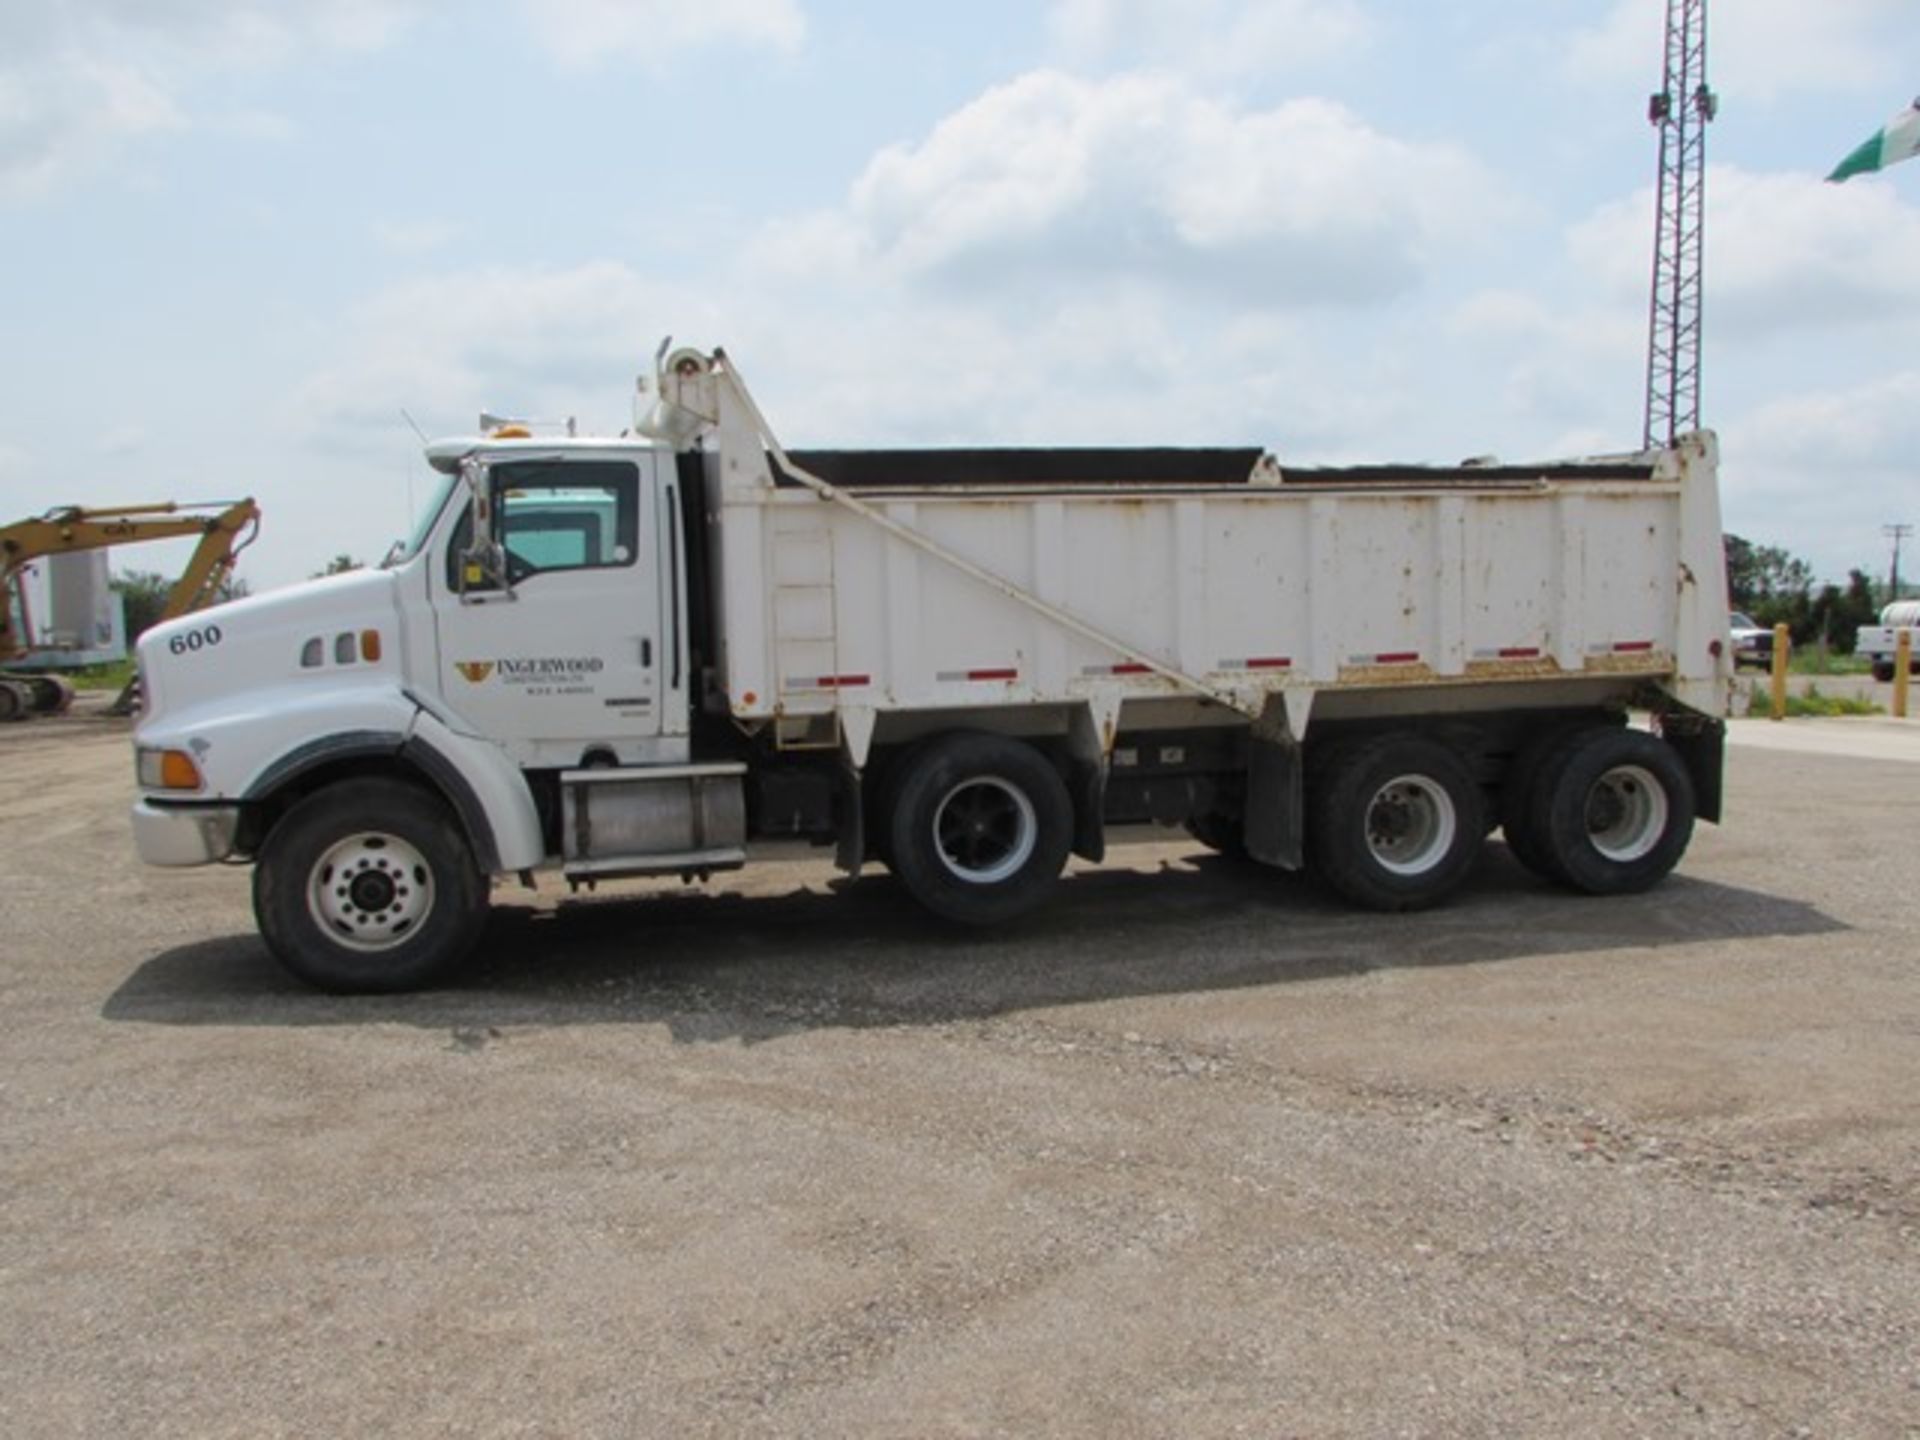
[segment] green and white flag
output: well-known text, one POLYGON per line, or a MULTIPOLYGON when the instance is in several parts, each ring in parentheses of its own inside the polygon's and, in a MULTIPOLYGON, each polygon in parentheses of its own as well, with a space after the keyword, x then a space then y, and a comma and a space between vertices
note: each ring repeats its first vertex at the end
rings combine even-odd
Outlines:
POLYGON ((1843 182, 1854 175, 1874 172, 1920 153, 1920 100, 1916 100, 1890 120, 1883 129, 1848 155, 1827 178, 1829 182, 1843 182))

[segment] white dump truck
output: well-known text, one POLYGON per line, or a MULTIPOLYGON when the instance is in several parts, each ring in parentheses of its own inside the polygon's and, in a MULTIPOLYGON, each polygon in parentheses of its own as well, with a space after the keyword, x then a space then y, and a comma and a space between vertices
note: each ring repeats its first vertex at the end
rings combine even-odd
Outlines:
POLYGON ((427 447, 441 490, 385 565, 242 600, 150 631, 142 641, 134 832, 143 859, 165 867, 251 859, 257 922, 271 952, 308 982, 337 991, 413 988, 440 978, 477 943, 494 881, 714 874, 811 844, 849 871, 877 862, 947 923, 1008 923, 1043 903, 1071 853, 1099 862, 1110 837, 1158 823, 1270 867, 1307 869, 1359 906, 1398 911, 1438 903, 1460 883, 1496 826, 1525 865, 1578 892, 1638 892, 1672 870, 1699 818, 1718 821, 1725 712, 1733 684, 1712 437, 1653 453, 1545 464, 1291 469, 1255 449, 785 451, 724 351, 663 350, 629 436, 541 436, 514 424, 427 447))
POLYGON ((1868 658, 1874 679, 1883 682, 1894 680, 1900 638, 1904 632, 1909 642, 1909 673, 1920 673, 1920 599, 1891 602, 1880 611, 1878 626, 1862 626, 1856 631, 1855 654, 1868 658))

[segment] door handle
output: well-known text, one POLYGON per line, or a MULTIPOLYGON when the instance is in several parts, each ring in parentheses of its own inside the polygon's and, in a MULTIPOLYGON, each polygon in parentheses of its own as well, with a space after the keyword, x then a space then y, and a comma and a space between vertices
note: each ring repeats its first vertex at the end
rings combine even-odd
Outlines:
POLYGON ((640 646, 640 661, 643 668, 650 668, 653 662, 652 657, 652 642, 650 638, 642 638, 640 646))

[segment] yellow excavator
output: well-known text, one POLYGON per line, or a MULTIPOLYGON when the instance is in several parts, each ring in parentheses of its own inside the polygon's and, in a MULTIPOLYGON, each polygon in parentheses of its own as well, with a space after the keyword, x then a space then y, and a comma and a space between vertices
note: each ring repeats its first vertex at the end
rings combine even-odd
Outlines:
MULTIPOLYGON (((183 572, 170 590, 161 618, 171 619, 211 604, 230 575, 238 555, 257 535, 261 512, 251 500, 158 504, 96 508, 64 507, 0 528, 0 667, 33 651, 24 577, 25 567, 43 557, 154 540, 198 536, 200 540, 183 572)), ((72 700, 72 687, 57 674, 0 670, 0 722, 62 712, 72 700)), ((111 708, 113 713, 129 713, 135 701, 135 685, 131 682, 111 708)))

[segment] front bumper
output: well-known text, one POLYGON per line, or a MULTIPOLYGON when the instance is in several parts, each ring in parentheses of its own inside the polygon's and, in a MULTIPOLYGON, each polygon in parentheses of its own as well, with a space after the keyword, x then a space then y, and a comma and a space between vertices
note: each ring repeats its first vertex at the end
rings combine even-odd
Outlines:
POLYGON ((232 855, 240 818, 239 806, 218 805, 160 805, 142 799, 133 806, 132 817, 136 849, 143 863, 165 867, 184 867, 215 863, 232 855))

